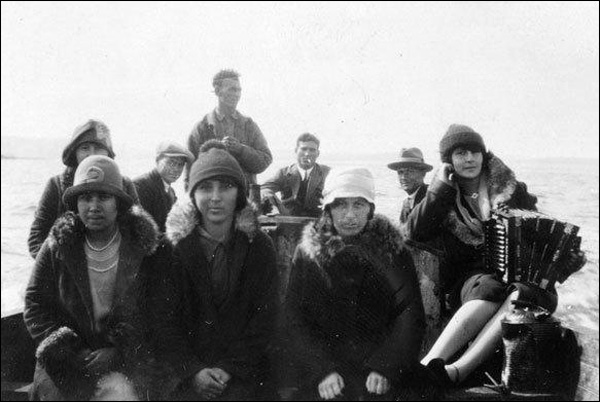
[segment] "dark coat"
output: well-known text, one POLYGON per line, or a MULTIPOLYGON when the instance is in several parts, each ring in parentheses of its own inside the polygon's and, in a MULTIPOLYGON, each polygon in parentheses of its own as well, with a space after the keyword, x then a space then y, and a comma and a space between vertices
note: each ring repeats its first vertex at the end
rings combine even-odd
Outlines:
POLYGON ((286 311, 292 355, 298 366, 305 387, 314 388, 329 373, 337 371, 343 376, 361 375, 364 381, 370 371, 379 372, 395 383, 403 372, 410 372, 416 365, 425 327, 424 311, 415 269, 410 256, 404 249, 399 231, 384 216, 374 215, 361 234, 345 242, 339 236, 333 235, 325 216, 315 224, 311 223, 305 228, 302 240, 295 252, 286 303, 286 311))
MULTIPOLYGON (((65 191, 73 185, 73 180, 75 169, 67 166, 64 172, 51 178, 47 183, 36 210, 34 220, 31 226, 28 242, 29 251, 32 257, 35 259, 56 220, 66 211, 62 198, 65 191)), ((123 177, 123 182, 124 190, 132 199, 134 204, 139 204, 139 200, 137 192, 131 180, 127 177, 123 177)))
POLYGON ((139 201, 142 207, 153 217, 161 232, 165 232, 165 224, 167 216, 172 207, 173 203, 165 190, 164 182, 156 169, 137 177, 133 182, 139 196, 139 201))
MULTIPOLYGON (((238 112, 238 117, 235 121, 234 133, 233 135, 241 144, 243 148, 241 152, 233 155, 239 163, 247 179, 250 184, 256 183, 256 175, 265 171, 272 162, 272 155, 266 140, 257 124, 251 118, 244 116, 238 112)), ((221 140, 223 137, 216 132, 215 125, 216 118, 214 110, 206 115, 202 120, 195 125, 189 136, 187 145, 190 152, 194 155, 194 159, 197 159, 200 147, 207 141, 213 139, 221 140)), ((186 168, 186 182, 190 167, 189 163, 186 168)))
MULTIPOLYGON (((459 210, 456 200, 458 189, 438 180, 434 180, 429 187, 424 200, 415 207, 407 219, 405 226, 407 239, 418 242, 426 242, 440 236, 444 254, 443 264, 440 268, 443 285, 446 291, 455 288, 473 272, 485 272, 483 249, 483 232, 475 230, 467 224, 459 210)), ((532 210, 536 209, 537 198, 527 192, 527 186, 523 183, 516 180, 513 172, 498 158, 489 151, 487 167, 485 171, 490 202, 493 207, 503 203, 510 208, 516 208, 532 210)))
POLYGON ((300 203, 297 199, 298 193, 302 179, 297 164, 294 164, 278 170, 274 176, 261 185, 261 198, 270 197, 276 197, 275 193, 281 192, 281 202, 285 210, 280 211, 283 215, 300 216, 319 217, 322 212, 320 208, 323 188, 325 180, 330 170, 328 166, 316 164, 310 176, 304 202, 300 203))
POLYGON ((83 388, 93 391, 94 383, 80 383, 88 377, 82 364, 78 364, 76 355, 84 349, 94 350, 106 347, 116 347, 120 357, 112 367, 113 371, 130 372, 136 367, 137 363, 136 351, 144 351, 146 322, 141 319, 147 301, 149 282, 156 275, 153 271, 160 268, 162 252, 153 255, 158 245, 158 230, 153 220, 142 208, 134 205, 125 215, 119 218, 119 228, 122 238, 120 248, 115 294, 112 308, 99 332, 94 327, 94 313, 84 246, 85 228, 79 217, 72 212, 67 212, 56 222, 48 239, 43 245, 35 264, 25 295, 24 321, 29 332, 39 346, 37 351, 38 365, 34 379, 34 394, 41 396, 48 392, 56 392, 48 389, 48 377, 52 378, 62 395, 74 395, 85 398, 91 396, 81 392, 83 388), (65 350, 72 355, 69 368, 63 367, 65 350))
MULTIPOLYGON (((156 309, 156 330, 160 360, 171 366, 178 383, 188 379, 204 368, 217 367, 232 375, 232 382, 245 384, 248 397, 261 391, 267 375, 269 354, 277 310, 278 276, 276 262, 276 252, 271 239, 260 230, 254 211, 247 207, 236 216, 232 247, 228 252, 228 268, 231 275, 237 276, 236 287, 229 298, 217 309, 212 300, 207 257, 200 246, 200 235, 198 230, 200 216, 192 202, 188 201, 174 206, 167 219, 166 236, 173 246, 173 259, 167 276, 169 284, 155 290, 163 302, 156 309)), ((174 389, 164 389, 164 397, 178 397, 170 393, 174 389)))
POLYGON ((403 201, 401 208, 400 216, 399 218, 400 224, 404 224, 406 221, 410 213, 415 206, 424 199, 427 192, 428 186, 427 184, 422 184, 417 190, 415 195, 413 207, 410 206, 408 198, 403 201))

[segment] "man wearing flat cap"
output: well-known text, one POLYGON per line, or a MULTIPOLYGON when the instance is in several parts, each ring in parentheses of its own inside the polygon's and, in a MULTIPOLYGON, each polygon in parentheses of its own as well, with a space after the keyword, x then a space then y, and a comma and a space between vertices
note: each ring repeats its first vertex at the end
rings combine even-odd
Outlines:
POLYGON ((134 183, 136 187, 142 207, 153 217, 161 232, 164 234, 166 218, 177 198, 171 184, 178 180, 181 175, 186 164, 192 164, 194 159, 193 155, 184 147, 174 142, 163 142, 158 145, 156 153, 156 167, 151 171, 135 179, 134 183))
POLYGON ((427 172, 432 171, 432 166, 424 162, 423 155, 420 149, 414 147, 412 148, 401 148, 399 161, 388 164, 388 168, 396 171, 398 175, 398 181, 401 187, 409 196, 403 202, 400 215, 400 221, 401 227, 412 210, 425 196, 428 187, 424 182, 424 178, 427 172))

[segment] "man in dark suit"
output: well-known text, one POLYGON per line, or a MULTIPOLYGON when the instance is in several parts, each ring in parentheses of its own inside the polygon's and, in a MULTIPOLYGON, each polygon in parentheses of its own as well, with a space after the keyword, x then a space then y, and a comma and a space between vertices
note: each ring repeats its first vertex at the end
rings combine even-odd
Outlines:
POLYGON ((424 197, 427 191, 428 186, 424 182, 424 178, 427 172, 432 171, 432 166, 428 164, 424 163, 423 155, 420 149, 414 148, 402 148, 400 152, 400 157, 398 161, 388 164, 388 168, 396 171, 398 175, 398 181, 401 187, 409 196, 403 202, 400 214, 400 221, 401 227, 412 210, 424 197))
POLYGON ((142 207, 152 216, 159 227, 160 231, 164 233, 166 218, 171 208, 177 199, 171 184, 175 182, 181 175, 186 164, 191 164, 194 159, 192 154, 185 147, 173 142, 163 142, 157 147, 156 160, 156 167, 151 171, 136 178, 134 181, 142 207))
POLYGON ((319 148, 320 142, 317 137, 309 133, 304 133, 297 138, 295 151, 298 162, 278 170, 274 176, 261 185, 261 199, 264 208, 275 207, 281 215, 317 217, 321 216, 321 206, 322 191, 326 177, 330 170, 328 166, 317 164, 316 161, 320 153, 319 148), (275 194, 280 193, 281 199, 275 194))

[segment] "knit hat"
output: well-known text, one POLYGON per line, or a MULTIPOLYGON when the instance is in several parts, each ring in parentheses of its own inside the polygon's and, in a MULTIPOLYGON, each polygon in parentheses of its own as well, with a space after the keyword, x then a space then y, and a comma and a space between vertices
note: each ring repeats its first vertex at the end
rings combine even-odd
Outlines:
POLYGON ((471 128, 467 126, 458 124, 452 124, 450 126, 440 142, 440 153, 442 162, 451 163, 451 155, 454 149, 459 146, 476 146, 481 148, 481 152, 485 154, 486 152, 486 148, 483 140, 481 136, 471 128))
POLYGON ((76 205, 77 197, 82 194, 88 192, 100 192, 110 194, 117 197, 127 210, 133 203, 132 199, 123 189, 123 178, 115 161, 108 157, 103 155, 91 155, 83 160, 75 170, 73 186, 68 188, 63 195, 63 201, 69 210, 76 210, 76 205))
POLYGON ((398 170, 401 168, 413 168, 426 171, 425 172, 431 171, 433 167, 431 165, 424 163, 423 155, 420 149, 414 147, 412 148, 401 148, 400 154, 399 161, 391 163, 387 165, 390 169, 394 170, 398 170))
POLYGON ((370 203, 374 203, 375 191, 374 177, 368 169, 364 168, 349 168, 338 171, 333 171, 327 176, 323 191, 323 206, 330 204, 337 198, 361 197, 365 199, 370 203))
POLYGON ((231 179, 238 187, 238 201, 237 208, 240 209, 246 205, 246 195, 247 191, 246 180, 242 169, 237 161, 228 151, 215 147, 199 153, 198 157, 191 167, 189 178, 189 195, 194 202, 194 191, 198 184, 205 180, 217 177, 225 177, 231 179))
POLYGON ((193 154, 182 146, 175 142, 169 141, 164 141, 159 144, 156 151, 156 161, 163 157, 176 157, 185 158, 187 163, 191 165, 194 161, 194 157, 193 154))
POLYGON ((96 120, 88 120, 86 123, 76 128, 69 143, 68 143, 63 152, 62 159, 65 166, 76 167, 77 163, 75 152, 77 148, 81 143, 88 142, 93 142, 107 149, 109 158, 114 158, 115 154, 112 148, 112 143, 109 129, 103 122, 96 120))

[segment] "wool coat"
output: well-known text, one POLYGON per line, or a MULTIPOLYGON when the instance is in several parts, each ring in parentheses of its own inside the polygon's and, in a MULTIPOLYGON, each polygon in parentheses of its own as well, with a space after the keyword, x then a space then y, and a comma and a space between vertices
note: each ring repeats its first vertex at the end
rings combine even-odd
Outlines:
MULTIPOLYGON (((442 286, 446 292, 460 287, 464 281, 475 273, 493 273, 485 269, 483 249, 483 232, 467 222, 461 213, 457 201, 458 191, 457 187, 445 183, 440 180, 434 180, 430 185, 424 199, 412 211, 406 221, 404 227, 408 239, 417 242, 426 242, 439 237, 443 246, 444 257, 440 269, 442 286)), ((484 169, 489 199, 493 209, 502 203, 510 208, 517 208, 531 210, 536 210, 537 196, 528 193, 526 184, 516 180, 514 172, 492 153, 488 151, 487 158, 487 165, 484 169)))
MULTIPOLYGON (((94 312, 84 245, 85 228, 79 217, 72 212, 67 212, 57 220, 48 239, 43 245, 35 264, 25 295, 24 321, 29 332, 38 346, 36 354, 37 364, 32 394, 43 399, 57 397, 88 399, 95 388, 94 377, 86 371, 80 353, 107 347, 116 347, 118 355, 109 370, 127 373, 132 375, 139 363, 149 356, 142 354, 147 352, 146 333, 148 326, 143 314, 148 298, 149 282, 158 275, 154 272, 168 260, 162 250, 157 251, 159 231, 152 219, 141 207, 135 205, 118 218, 121 240, 114 297, 110 311, 104 319, 99 330, 95 326, 94 312)), ((138 378, 144 378, 143 372, 138 378)))
MULTIPOLYGON (((73 185, 73 181, 75 170, 73 167, 67 167, 62 173, 51 178, 47 183, 44 191, 36 209, 34 219, 30 229, 30 233, 28 239, 28 244, 30 255, 35 259, 48 235, 56 220, 66 212, 66 207, 63 202, 62 198, 65 191, 73 185)), ((135 187, 129 178, 123 176, 123 189, 132 199, 134 204, 139 204, 139 198, 135 187)))
MULTIPOLYGON (((242 146, 240 153, 232 153, 240 165, 244 173, 249 184, 256 184, 256 175, 265 171, 272 162, 272 155, 265 138, 257 124, 249 117, 244 116, 237 111, 237 117, 234 121, 234 130, 233 137, 239 141, 242 146)), ((215 110, 204 116, 202 120, 196 124, 189 135, 187 145, 190 152, 194 155, 194 159, 197 159, 200 148, 206 141, 213 139, 222 140, 224 136, 216 131, 216 121, 215 110)), ((191 166, 186 166, 186 181, 191 166)))
POLYGON ((417 365, 419 352, 425 329, 424 309, 414 266, 410 256, 404 248, 399 231, 383 216, 375 215, 359 235, 344 239, 333 233, 330 218, 325 214, 319 222, 308 224, 304 231, 302 239, 295 252, 286 301, 286 316, 290 346, 304 392, 314 389, 329 374, 337 371, 347 380, 358 375, 364 382, 371 371, 379 372, 395 384, 403 373, 410 373, 417 365))
POLYGON ((163 302, 156 309, 157 352, 160 360, 171 367, 178 389, 165 389, 163 397, 177 398, 190 393, 189 380, 203 368, 220 368, 232 376, 232 382, 245 389, 243 393, 249 398, 262 393, 267 386, 270 355, 277 311, 278 273, 276 263, 276 252, 272 241, 260 228, 254 211, 249 206, 236 214, 233 237, 227 244, 227 268, 234 279, 229 282, 235 284, 227 299, 218 307, 213 303, 208 259, 200 245, 199 227, 201 215, 191 201, 175 204, 168 217, 166 225, 166 236, 173 248, 172 261, 166 275, 168 284, 155 290, 163 302))
POLYGON ((165 224, 167 216, 174 203, 166 191, 164 183, 158 171, 154 168, 153 170, 138 177, 133 181, 139 197, 139 201, 142 207, 153 217, 161 232, 165 232, 165 224))
POLYGON ((282 196, 280 200, 284 210, 280 211, 283 215, 298 216, 319 217, 322 211, 320 210, 321 201, 325 180, 330 170, 329 166, 315 164, 310 176, 304 201, 298 200, 298 193, 302 179, 297 163, 278 170, 276 174, 261 185, 261 198, 265 198, 276 197, 276 193, 280 192, 282 196))

